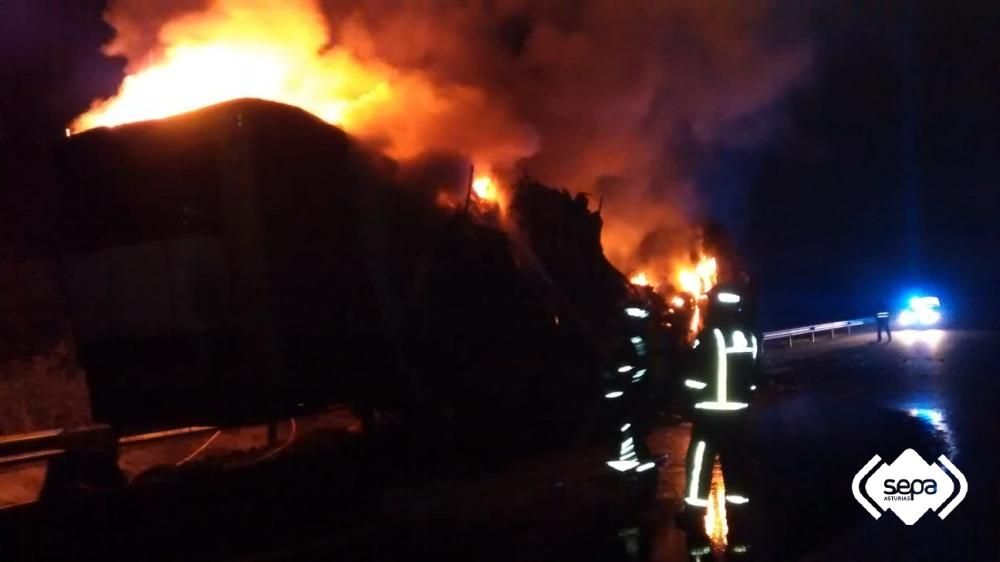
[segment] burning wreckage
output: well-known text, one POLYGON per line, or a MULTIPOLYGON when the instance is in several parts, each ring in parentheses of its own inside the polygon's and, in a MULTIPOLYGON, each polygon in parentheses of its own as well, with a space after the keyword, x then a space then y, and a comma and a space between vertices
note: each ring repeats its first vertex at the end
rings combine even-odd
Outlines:
MULTIPOLYGON (((257 100, 235 100, 172 118, 90 130, 67 139, 61 152, 63 248, 60 266, 81 363, 88 372, 95 418, 120 426, 272 419, 338 402, 354 403, 363 414, 389 410, 419 425, 447 430, 462 450, 488 458, 587 440, 605 441, 627 423, 638 434, 668 384, 657 361, 640 371, 620 372, 621 357, 643 359, 651 346, 681 345, 696 322, 697 297, 666 303, 648 287, 631 283, 606 260, 601 245, 602 218, 585 196, 549 188, 525 177, 502 193, 495 177, 471 178, 460 160, 443 156, 404 166, 368 149, 338 129, 295 107, 257 100)), ((699 271, 698 294, 715 273, 699 271)), ((636 454, 621 451, 623 461, 636 467, 636 454)))

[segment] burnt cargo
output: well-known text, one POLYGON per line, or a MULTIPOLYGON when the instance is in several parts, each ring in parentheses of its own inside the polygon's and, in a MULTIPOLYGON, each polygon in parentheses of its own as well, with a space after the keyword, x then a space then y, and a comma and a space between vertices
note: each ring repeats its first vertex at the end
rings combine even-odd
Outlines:
POLYGON ((435 189, 406 182, 395 163, 361 147, 344 133, 297 109, 267 102, 242 100, 163 120, 89 131, 68 139, 59 159, 63 186, 61 275, 82 365, 88 372, 96 420, 129 426, 229 422, 276 417, 341 400, 369 407, 411 409, 472 435, 513 416, 521 430, 496 436, 489 448, 548 438, 564 439, 592 417, 600 402, 599 342, 604 321, 627 291, 623 278, 602 258, 599 218, 567 195, 530 182, 511 207, 512 219, 523 225, 521 239, 437 203, 435 189), (554 213, 560 227, 545 230, 554 213))

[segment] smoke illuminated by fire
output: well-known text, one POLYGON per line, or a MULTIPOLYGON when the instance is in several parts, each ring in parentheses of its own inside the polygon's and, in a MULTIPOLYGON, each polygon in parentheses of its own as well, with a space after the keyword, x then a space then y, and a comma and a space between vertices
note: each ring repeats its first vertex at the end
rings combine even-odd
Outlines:
MULTIPOLYGON (((775 25, 768 6, 758 3, 730 3, 723 9, 709 3, 675 1, 622 3, 615 0, 583 0, 567 3, 475 0, 458 4, 420 0, 398 3, 357 0, 110 0, 104 17, 117 33, 105 53, 128 60, 123 80, 114 96, 99 101, 69 125, 72 132, 174 115, 237 98, 259 98, 297 106, 402 160, 438 153, 458 154, 493 171, 519 172, 571 191, 588 193, 602 200, 602 243, 610 261, 623 271, 641 271, 650 287, 702 284, 694 294, 708 290, 700 272, 677 279, 679 264, 687 264, 687 245, 674 234, 687 230, 699 209, 693 172, 716 147, 745 147, 767 142, 778 100, 810 62, 807 46, 770 39, 775 25)), ((494 173, 472 185, 476 200, 503 204, 504 192, 494 173)), ((443 199, 457 209, 465 198, 453 194, 443 199)))

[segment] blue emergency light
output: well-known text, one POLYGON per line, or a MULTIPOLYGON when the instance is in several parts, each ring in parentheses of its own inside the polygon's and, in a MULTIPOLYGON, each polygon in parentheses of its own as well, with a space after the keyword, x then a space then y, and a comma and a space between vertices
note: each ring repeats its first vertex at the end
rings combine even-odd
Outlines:
POLYGON ((912 326, 919 327, 933 326, 941 320, 940 301, 938 297, 934 296, 915 296, 910 299, 907 307, 899 315, 898 321, 901 326, 908 327, 912 326))

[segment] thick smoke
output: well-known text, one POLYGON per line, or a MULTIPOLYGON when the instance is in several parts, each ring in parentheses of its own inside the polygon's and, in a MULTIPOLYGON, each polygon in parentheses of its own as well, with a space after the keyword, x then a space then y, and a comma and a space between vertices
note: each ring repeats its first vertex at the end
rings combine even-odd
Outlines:
MULTIPOLYGON (((417 143, 427 150, 456 150, 514 173, 526 173, 545 182, 603 197, 606 251, 614 263, 626 271, 643 265, 662 280, 676 261, 686 258, 687 224, 700 218, 694 171, 702 156, 720 145, 757 143, 768 138, 767 117, 809 63, 809 49, 801 42, 777 36, 779 15, 757 3, 649 2, 609 0, 501 0, 458 3, 427 0, 321 0, 318 5, 329 27, 330 49, 345 49, 361 60, 393 69, 397 81, 418 81, 422 87, 365 131, 373 136, 407 136, 406 147, 417 143)), ((136 62, 157 54, 156 32, 182 12, 200 11, 217 4, 266 8, 270 0, 170 1, 120 0, 110 4, 107 19, 120 33, 111 50, 136 62)), ((312 0, 294 0, 310 7, 312 0)))

